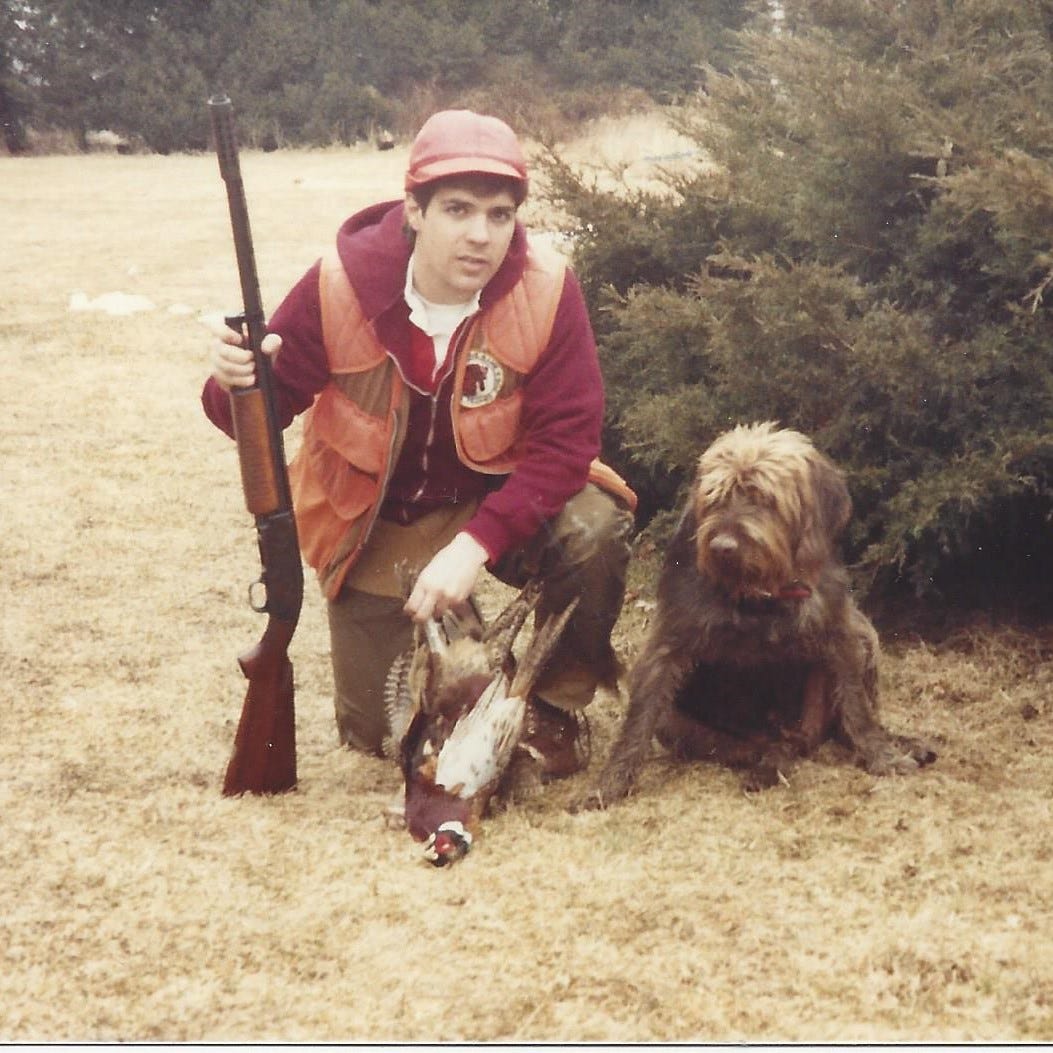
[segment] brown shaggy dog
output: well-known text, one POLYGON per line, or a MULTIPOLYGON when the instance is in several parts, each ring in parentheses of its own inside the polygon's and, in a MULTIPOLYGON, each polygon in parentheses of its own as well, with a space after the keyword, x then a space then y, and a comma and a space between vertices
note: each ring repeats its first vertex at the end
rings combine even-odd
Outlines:
POLYGON ((847 573, 835 554, 836 541, 851 515, 851 503, 841 472, 801 434, 768 423, 737 427, 718 438, 700 458, 696 484, 665 559, 652 628, 629 678, 629 712, 595 790, 578 806, 601 807, 628 794, 654 736, 678 757, 713 760, 747 770, 745 786, 754 790, 783 779, 797 757, 810 754, 827 738, 835 737, 851 748, 868 771, 877 774, 910 771, 935 759, 935 753, 921 742, 888 733, 877 720, 878 639, 875 629, 851 599, 847 573))

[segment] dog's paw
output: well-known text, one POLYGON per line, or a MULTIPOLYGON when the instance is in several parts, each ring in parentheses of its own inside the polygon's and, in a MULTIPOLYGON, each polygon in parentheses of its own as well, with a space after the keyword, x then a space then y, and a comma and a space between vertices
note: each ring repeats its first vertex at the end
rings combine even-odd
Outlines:
POLYGON ((619 780, 604 780, 599 783, 582 795, 575 798, 568 806, 568 811, 573 814, 589 811, 597 811, 606 810, 614 804, 628 796, 631 789, 631 782, 623 782, 619 780))
POLYGON ((780 765, 773 763, 760 762, 751 767, 742 777, 741 784, 743 791, 747 793, 755 793, 772 788, 778 785, 789 785, 788 780, 780 765))
POLYGON ((900 746, 915 762, 918 767, 923 767, 931 764, 936 761, 938 755, 934 748, 924 741, 898 736, 897 741, 900 746))
POLYGON ((583 812, 606 810, 608 804, 600 790, 591 790, 585 794, 575 798, 567 805, 567 811, 571 814, 579 814, 583 812))
POLYGON ((879 748, 871 750, 863 759, 865 769, 871 774, 881 776, 896 774, 908 774, 932 763, 937 759, 937 754, 930 746, 917 740, 898 736, 885 743, 879 748))

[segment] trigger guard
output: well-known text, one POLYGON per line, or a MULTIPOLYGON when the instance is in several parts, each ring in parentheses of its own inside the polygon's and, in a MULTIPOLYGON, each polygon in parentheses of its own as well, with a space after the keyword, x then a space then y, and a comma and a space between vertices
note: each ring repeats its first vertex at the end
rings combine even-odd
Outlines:
POLYGON ((266 613, 267 606, 266 588, 262 577, 249 585, 248 590, 248 599, 249 605, 256 613, 266 613), (262 602, 257 602, 257 598, 259 594, 258 590, 262 590, 263 594, 262 602))

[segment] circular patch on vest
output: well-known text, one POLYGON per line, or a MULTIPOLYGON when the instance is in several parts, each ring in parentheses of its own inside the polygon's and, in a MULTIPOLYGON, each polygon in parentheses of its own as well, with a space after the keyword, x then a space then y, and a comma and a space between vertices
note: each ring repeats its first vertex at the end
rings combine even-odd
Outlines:
POLYGON ((462 407, 472 408, 490 404, 496 400, 504 381, 504 372, 500 363, 484 351, 474 350, 469 353, 465 370, 460 403, 462 407))

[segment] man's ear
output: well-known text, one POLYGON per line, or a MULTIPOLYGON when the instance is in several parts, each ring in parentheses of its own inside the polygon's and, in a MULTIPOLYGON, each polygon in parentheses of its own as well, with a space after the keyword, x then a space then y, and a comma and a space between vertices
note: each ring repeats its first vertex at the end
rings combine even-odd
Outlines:
POLYGON ((407 225, 416 233, 420 232, 423 216, 423 212, 418 201, 412 193, 407 193, 405 198, 404 213, 407 225))

